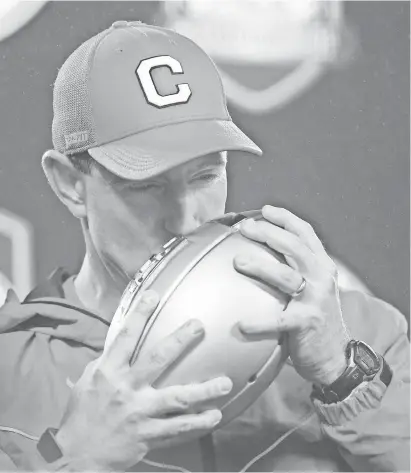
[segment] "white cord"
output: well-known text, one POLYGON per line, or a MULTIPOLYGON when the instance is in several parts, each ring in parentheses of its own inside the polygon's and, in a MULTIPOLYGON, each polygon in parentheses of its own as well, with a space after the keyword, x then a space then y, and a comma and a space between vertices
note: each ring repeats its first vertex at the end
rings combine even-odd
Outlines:
POLYGON ((24 432, 14 428, 8 427, 0 426, 0 431, 10 432, 15 433, 22 436, 34 441, 39 441, 39 437, 32 436, 24 432))
MULTIPOLYGON (((258 461, 269 453, 273 451, 281 443, 293 433, 297 430, 304 425, 315 416, 314 412, 310 413, 297 425, 284 434, 265 450, 255 457, 242 468, 239 473, 244 473, 253 465, 258 461)), ((148 460, 142 460, 142 462, 155 467, 160 467, 168 470, 171 469, 175 471, 179 471, 185 473, 191 473, 190 471, 183 468, 172 465, 169 465, 148 460)))
MULTIPOLYGON (((157 467, 163 468, 167 470, 170 470, 179 471, 183 473, 191 473, 190 471, 178 466, 170 465, 156 462, 148 460, 142 460, 142 462, 152 466, 157 467)), ((15 428, 10 427, 0 426, 0 431, 15 433, 31 440, 35 441, 39 441, 39 437, 33 436, 15 428)))
MULTIPOLYGON (((253 465, 258 461, 276 448, 281 443, 294 432, 305 424, 314 417, 315 413, 310 413, 297 425, 284 434, 265 450, 255 457, 242 468, 239 473, 244 473, 253 465)), ((174 465, 165 464, 143 459, 141 462, 151 466, 158 467, 168 470, 178 471, 184 473, 192 473, 188 470, 174 465)), ((35 441, 39 441, 39 437, 32 436, 24 432, 14 428, 2 426, 0 426, 0 431, 10 432, 15 433, 31 440, 35 441)))
POLYGON ((294 427, 284 434, 265 450, 255 457, 242 468, 239 473, 244 473, 253 465, 258 461, 276 448, 281 443, 294 432, 308 422, 311 418, 315 416, 315 412, 309 414, 305 417, 301 423, 294 427))
POLYGON ((142 463, 144 463, 151 466, 158 467, 168 470, 172 470, 177 471, 184 473, 191 473, 190 471, 185 469, 181 467, 176 466, 163 463, 159 463, 149 460, 142 460, 142 463))

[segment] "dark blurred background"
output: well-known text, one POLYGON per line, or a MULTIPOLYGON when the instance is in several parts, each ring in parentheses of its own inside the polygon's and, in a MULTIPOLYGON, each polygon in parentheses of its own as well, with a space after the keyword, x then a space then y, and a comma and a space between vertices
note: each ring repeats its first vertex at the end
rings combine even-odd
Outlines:
MULTIPOLYGON (((259 208, 264 202, 284 206, 312 223, 332 254, 350 267, 375 294, 393 304, 409 317, 409 216, 409 132, 409 92, 409 2, 358 2, 344 4, 345 17, 357 36, 360 47, 353 61, 345 67, 331 69, 309 90, 283 108, 259 116, 230 105, 230 111, 236 123, 259 144, 265 153, 263 158, 250 158, 240 154, 229 160, 229 186, 228 211, 259 208)), ((58 69, 70 53, 82 42, 119 19, 151 21, 158 13, 158 2, 51 2, 23 29, 0 44, 0 206, 28 220, 33 228, 34 254, 34 278, 37 282, 58 266, 78 267, 83 253, 82 239, 78 223, 59 202, 49 188, 40 165, 42 153, 51 146, 52 86, 58 69)), ((0 238, 0 270, 7 274, 10 268, 7 237, 0 238)))

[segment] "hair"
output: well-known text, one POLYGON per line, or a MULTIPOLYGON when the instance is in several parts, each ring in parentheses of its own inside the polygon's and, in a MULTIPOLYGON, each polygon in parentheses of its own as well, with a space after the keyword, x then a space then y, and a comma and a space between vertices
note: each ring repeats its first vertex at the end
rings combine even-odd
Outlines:
POLYGON ((93 168, 97 167, 97 163, 91 155, 86 151, 80 153, 68 156, 69 161, 70 161, 74 168, 83 173, 87 175, 91 174, 93 168))

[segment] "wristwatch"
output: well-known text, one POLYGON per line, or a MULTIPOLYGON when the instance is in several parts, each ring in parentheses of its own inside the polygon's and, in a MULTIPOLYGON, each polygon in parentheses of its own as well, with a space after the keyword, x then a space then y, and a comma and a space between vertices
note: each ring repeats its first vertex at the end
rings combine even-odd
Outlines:
POLYGON ((347 367, 340 377, 330 385, 314 385, 312 395, 323 403, 328 404, 339 402, 348 397, 351 392, 363 382, 372 380, 379 372, 379 379, 388 387, 392 378, 392 370, 382 356, 378 354, 368 345, 364 341, 352 340, 348 344, 346 349, 347 367))
POLYGON ((39 440, 37 444, 37 448, 39 452, 43 458, 47 463, 52 463, 58 460, 64 456, 61 450, 55 437, 59 429, 52 428, 48 428, 42 435, 39 440))

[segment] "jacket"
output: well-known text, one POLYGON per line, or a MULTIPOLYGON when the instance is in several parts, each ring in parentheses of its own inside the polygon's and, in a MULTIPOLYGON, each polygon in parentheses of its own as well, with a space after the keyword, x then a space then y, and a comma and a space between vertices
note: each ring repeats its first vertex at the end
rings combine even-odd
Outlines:
MULTIPOLYGON (((379 380, 374 380, 339 403, 325 405, 311 399, 312 386, 298 375, 291 364, 286 364, 270 387, 240 416, 213 434, 213 447, 207 452, 214 456, 217 471, 238 471, 253 458, 276 442, 277 446, 247 471, 410 471, 409 435, 410 431, 410 389, 409 346, 406 318, 390 305, 374 297, 354 291, 340 293, 344 319, 353 337, 365 341, 383 356, 393 370, 393 378, 388 388, 379 380)), ((97 315, 86 310, 64 287, 70 275, 60 268, 44 283, 38 286, 21 304, 11 292, 0 312, 0 470, 48 470, 37 450, 36 441, 47 427, 58 427, 70 394, 71 387, 80 377, 86 365, 101 354, 109 323, 97 315)), ((170 449, 149 452, 145 460, 172 465, 192 471, 204 471, 204 446, 197 441, 170 449)), ((131 471, 160 471, 162 467, 140 462, 131 471)))

